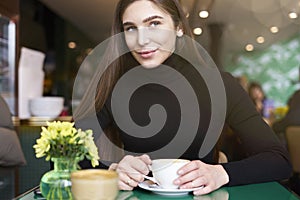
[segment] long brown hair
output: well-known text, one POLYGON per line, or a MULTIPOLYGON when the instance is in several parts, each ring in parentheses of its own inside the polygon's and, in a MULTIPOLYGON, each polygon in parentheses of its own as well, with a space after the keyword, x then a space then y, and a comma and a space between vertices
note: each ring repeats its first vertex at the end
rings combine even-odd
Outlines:
MULTIPOLYGON (((124 32, 123 28, 122 17, 127 7, 134 2, 140 0, 120 0, 117 5, 111 31, 112 37, 119 34, 122 36, 120 37, 113 38, 110 42, 102 60, 99 65, 98 70, 94 75, 86 92, 80 103, 79 107, 74 111, 74 119, 76 120, 88 117, 92 114, 98 113, 103 107, 118 80, 128 69, 128 67, 133 66, 127 63, 136 62, 131 53, 121 54, 124 52, 124 48, 127 48, 127 52, 129 52, 125 39, 124 35, 119 33, 124 32), (117 59, 110 63, 111 59, 117 55, 117 59), (103 70, 103 66, 108 66, 104 72, 103 70)), ((122 152, 109 145, 108 139, 117 146, 122 149, 122 144, 117 130, 115 126, 111 125, 103 130, 106 136, 105 138, 103 133, 98 140, 100 142, 98 146, 102 151, 99 150, 99 156, 103 159, 114 161, 119 161, 122 157, 122 152)), ((193 37, 187 20, 181 6, 177 0, 147 0, 150 1, 170 15, 174 23, 175 27, 179 27, 183 30, 184 34, 192 38, 193 37)), ((178 38, 176 41, 176 50, 181 49, 185 44, 182 38, 178 38)))
MULTIPOLYGON (((85 105, 84 102, 87 98, 92 98, 88 95, 89 89, 87 91, 81 102, 80 106, 76 109, 74 114, 75 118, 83 118, 87 116, 90 112, 94 111, 98 112, 101 110, 119 78, 127 70, 125 64, 124 66, 125 61, 132 60, 133 58, 130 53, 121 55, 120 50, 121 52, 122 47, 127 47, 124 36, 121 37, 116 40, 118 41, 112 40, 105 54, 104 59, 105 59, 101 64, 110 60, 111 55, 116 54, 120 55, 118 59, 111 63, 103 73, 100 79, 97 84, 96 94, 95 99, 95 105, 85 105)), ((175 27, 179 26, 183 30, 185 35, 192 37, 191 29, 179 2, 176 0, 147 0, 153 2, 157 6, 168 13, 173 20, 175 27)), ((134 2, 140 0, 120 0, 117 4, 113 21, 113 25, 111 31, 112 36, 116 35, 124 31, 123 28, 122 18, 125 11, 128 6, 134 2)), ((177 39, 176 44, 176 48, 180 48, 183 44, 180 43, 180 39, 177 39)), ((96 84, 92 80, 90 85, 96 84)), ((94 80, 98 80, 95 77, 94 80)))

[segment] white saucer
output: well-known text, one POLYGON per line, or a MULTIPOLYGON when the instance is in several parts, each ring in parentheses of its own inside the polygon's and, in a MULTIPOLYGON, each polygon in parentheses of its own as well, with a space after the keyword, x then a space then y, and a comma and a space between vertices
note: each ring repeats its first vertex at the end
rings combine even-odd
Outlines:
POLYGON ((157 188, 149 186, 153 184, 153 182, 148 180, 143 182, 142 182, 138 184, 139 187, 146 190, 151 191, 156 194, 167 196, 181 196, 188 195, 189 192, 202 188, 202 187, 195 188, 189 189, 167 189, 159 188, 159 185, 157 188))

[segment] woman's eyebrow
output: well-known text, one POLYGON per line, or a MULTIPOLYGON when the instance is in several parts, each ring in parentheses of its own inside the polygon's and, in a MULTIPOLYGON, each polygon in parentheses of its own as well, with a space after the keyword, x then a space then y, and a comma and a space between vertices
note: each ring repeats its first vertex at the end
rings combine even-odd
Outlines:
MULTIPOLYGON (((154 19, 163 19, 163 17, 161 16, 156 15, 148 17, 141 22, 146 23, 154 19)), ((124 22, 123 25, 124 26, 134 25, 134 23, 132 22, 124 22)))
POLYGON ((153 16, 147 17, 147 18, 143 20, 143 24, 144 23, 151 21, 151 20, 159 18, 159 19, 163 19, 163 17, 161 16, 155 15, 153 16))
POLYGON ((134 25, 134 23, 130 22, 124 22, 123 25, 123 27, 126 26, 134 25))

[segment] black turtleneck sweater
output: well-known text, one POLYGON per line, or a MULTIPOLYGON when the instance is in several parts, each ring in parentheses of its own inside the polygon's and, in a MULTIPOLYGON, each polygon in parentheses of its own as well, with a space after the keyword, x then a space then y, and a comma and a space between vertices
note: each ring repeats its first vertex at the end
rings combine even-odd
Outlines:
MULTIPOLYGON (((153 69, 143 69, 139 74, 139 79, 153 79, 154 81, 137 88, 132 94, 129 101, 129 105, 118 105, 114 107, 117 114, 120 106, 128 106, 130 117, 136 125, 141 127, 146 126, 151 122, 151 117, 149 117, 149 110, 152 105, 160 105, 164 108, 167 117, 163 127, 155 135, 143 135, 143 132, 132 134, 122 130, 115 121, 115 118, 112 112, 112 97, 109 98, 101 111, 97 115, 100 124, 103 130, 110 124, 114 124, 118 129, 125 150, 128 154, 132 153, 136 155, 147 153, 152 159, 162 157, 172 157, 172 152, 174 152, 174 157, 178 157, 193 160, 201 160, 207 163, 215 164, 213 157, 213 148, 205 157, 199 158, 199 151, 205 137, 210 123, 215 124, 211 121, 212 111, 212 101, 207 84, 200 73, 187 61, 176 55, 173 55, 162 64, 170 67, 180 73, 190 84, 196 95, 199 108, 195 108, 195 112, 200 111, 200 118, 196 135, 192 137, 194 139, 184 152, 178 156, 178 149, 174 148, 174 151, 164 152, 161 156, 151 153, 162 148, 173 140, 182 121, 183 112, 180 107, 180 101, 168 86, 179 80, 176 78, 168 76, 166 70, 159 71, 159 67, 153 69), (158 84, 154 77, 149 77, 147 72, 157 70, 164 79, 162 84, 158 84)), ((226 94, 223 99, 226 110, 224 122, 234 131, 240 139, 247 157, 242 160, 230 162, 222 164, 229 176, 230 181, 227 185, 238 185, 279 180, 288 178, 291 173, 291 167, 286 149, 281 144, 268 125, 262 120, 261 115, 257 112, 247 94, 238 83, 229 73, 219 72, 221 76, 226 94)), ((189 139, 189 128, 184 133, 189 139)), ((123 90, 126 90, 126 86, 122 84, 123 90)), ((183 98, 191 98, 188 95, 183 98)), ((133 81, 128 84, 135 84, 133 81)))

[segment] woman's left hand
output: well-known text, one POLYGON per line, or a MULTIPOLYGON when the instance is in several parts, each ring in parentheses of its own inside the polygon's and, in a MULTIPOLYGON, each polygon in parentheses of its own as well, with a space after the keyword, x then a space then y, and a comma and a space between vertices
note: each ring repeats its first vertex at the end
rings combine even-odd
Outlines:
POLYGON ((200 195, 207 194, 219 188, 229 182, 229 177, 227 173, 224 169, 222 165, 211 165, 204 163, 198 159, 187 164, 178 171, 180 178, 176 179, 174 183, 180 186, 181 189, 195 188, 203 186, 205 186, 199 189, 194 191, 194 195, 200 195))

